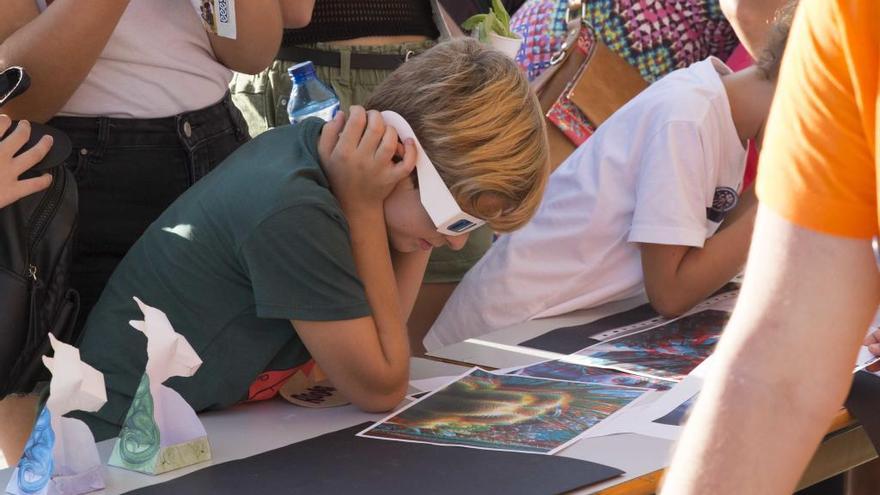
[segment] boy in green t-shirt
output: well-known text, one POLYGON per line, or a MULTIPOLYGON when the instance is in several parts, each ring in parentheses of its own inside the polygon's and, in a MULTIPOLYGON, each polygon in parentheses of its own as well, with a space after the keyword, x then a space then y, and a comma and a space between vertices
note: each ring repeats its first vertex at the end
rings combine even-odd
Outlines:
POLYGON ((96 414, 83 416, 99 439, 114 435, 122 423, 146 363, 145 337, 127 324, 141 317, 133 296, 165 312, 177 332, 185 336, 204 362, 193 378, 168 380, 170 384, 198 411, 225 407, 244 400, 270 398, 295 369, 314 359, 336 388, 354 404, 368 411, 388 410, 401 401, 407 387, 410 350, 405 322, 415 299, 431 249, 444 244, 459 249, 468 237, 452 231, 470 224, 436 225, 423 204, 427 194, 445 193, 460 218, 484 222, 497 231, 511 231, 525 224, 538 206, 548 174, 545 130, 539 106, 512 60, 467 38, 443 43, 404 64, 376 90, 364 109, 357 106, 326 124, 316 119, 266 132, 241 148, 179 198, 140 238, 114 273, 86 325, 81 346, 81 358, 105 374, 109 402, 96 414), (411 126, 423 153, 413 139, 398 140, 398 134, 381 116, 384 109, 399 113, 411 126), (436 181, 414 170, 418 159, 428 159, 439 174, 436 181))

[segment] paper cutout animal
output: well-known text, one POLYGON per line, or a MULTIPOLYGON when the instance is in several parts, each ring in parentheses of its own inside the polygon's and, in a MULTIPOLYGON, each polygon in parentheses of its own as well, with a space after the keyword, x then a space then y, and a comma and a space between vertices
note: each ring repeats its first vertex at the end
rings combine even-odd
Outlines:
POLYGON ((176 391, 162 384, 170 378, 177 376, 190 377, 198 370, 202 361, 183 336, 175 332, 166 314, 134 298, 144 316, 143 320, 129 322, 131 326, 140 331, 147 337, 147 348, 148 362, 110 459, 110 465, 121 467, 149 474, 157 474, 211 459, 210 448, 205 430, 192 407, 176 391))
POLYGON ((56 339, 53 335, 49 334, 50 341, 55 357, 43 357, 43 362, 52 374, 48 401, 39 414, 22 456, 6 488, 7 493, 15 495, 78 495, 105 488, 100 460, 92 433, 81 420, 62 417, 66 413, 77 410, 91 412, 96 411, 107 401, 103 375, 80 359, 79 350, 56 339))

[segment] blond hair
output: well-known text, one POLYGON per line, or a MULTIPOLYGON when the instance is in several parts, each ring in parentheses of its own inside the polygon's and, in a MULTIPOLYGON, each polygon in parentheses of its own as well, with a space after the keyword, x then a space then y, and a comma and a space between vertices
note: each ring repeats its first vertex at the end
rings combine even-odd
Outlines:
POLYGON ((547 136, 540 107, 525 78, 513 61, 501 53, 469 38, 461 38, 439 44, 420 55, 411 58, 393 73, 378 87, 364 105, 369 109, 396 111, 406 119, 458 203, 466 211, 485 220, 495 231, 508 232, 523 226, 534 214, 541 200, 549 172, 547 136))

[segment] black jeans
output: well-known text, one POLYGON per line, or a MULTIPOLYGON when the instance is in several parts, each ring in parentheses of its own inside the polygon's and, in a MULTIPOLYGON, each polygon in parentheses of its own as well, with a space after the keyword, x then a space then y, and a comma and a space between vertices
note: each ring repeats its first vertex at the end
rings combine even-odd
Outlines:
POLYGON ((219 102, 203 109, 165 118, 151 119, 123 119, 100 117, 56 117, 49 124, 66 132, 72 140, 73 151, 66 164, 75 174, 79 192, 79 219, 77 235, 75 240, 71 284, 80 293, 81 305, 77 326, 77 335, 82 328, 88 313, 95 304, 114 269, 141 234, 179 195, 214 168, 232 152, 249 139, 245 121, 227 95, 219 102))

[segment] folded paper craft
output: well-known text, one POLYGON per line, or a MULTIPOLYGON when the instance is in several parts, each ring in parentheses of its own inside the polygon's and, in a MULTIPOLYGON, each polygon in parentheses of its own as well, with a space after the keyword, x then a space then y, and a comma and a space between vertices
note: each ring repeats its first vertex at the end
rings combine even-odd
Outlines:
POLYGON ((131 326, 145 334, 147 338, 147 365, 110 458, 110 465, 150 474, 159 474, 211 459, 211 453, 205 430, 194 410, 177 392, 162 383, 174 376, 190 377, 198 370, 202 361, 183 336, 175 332, 165 314, 160 310, 153 308, 134 298, 144 315, 144 321, 130 321, 131 326))
POLYGON ((82 362, 78 348, 60 342, 50 332, 49 337, 54 353, 54 358, 43 357, 43 362, 52 374, 48 401, 39 414, 22 456, 7 485, 6 492, 15 495, 78 495, 105 488, 100 460, 92 433, 84 423, 77 419, 62 417, 67 413, 76 410, 90 412, 96 411, 107 401, 103 375, 92 367, 82 362))

